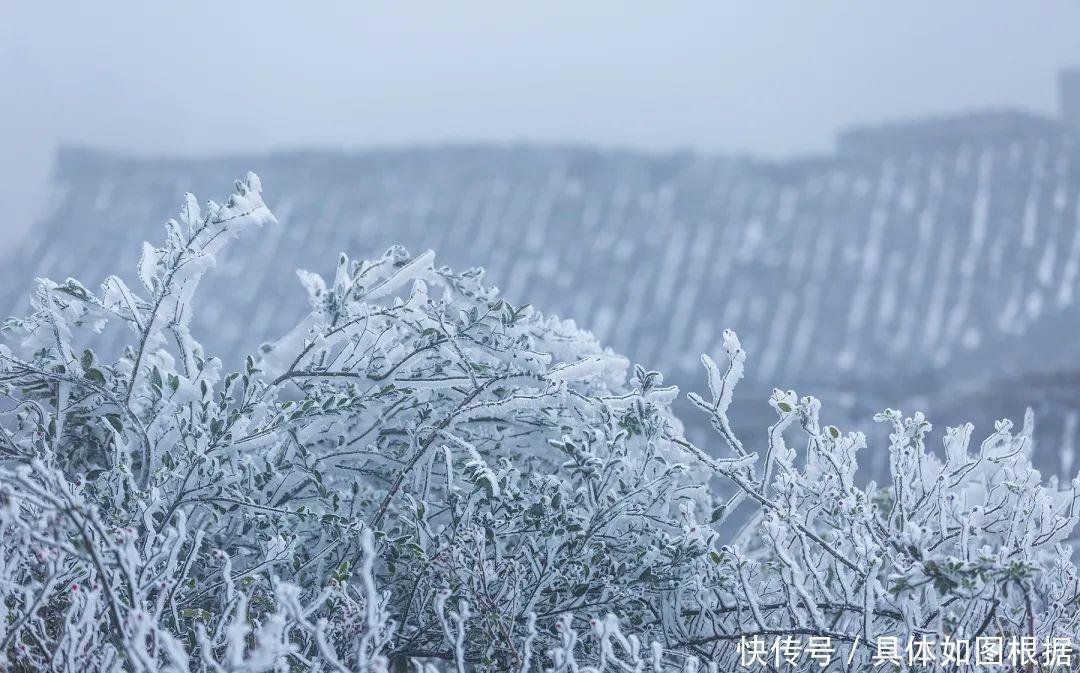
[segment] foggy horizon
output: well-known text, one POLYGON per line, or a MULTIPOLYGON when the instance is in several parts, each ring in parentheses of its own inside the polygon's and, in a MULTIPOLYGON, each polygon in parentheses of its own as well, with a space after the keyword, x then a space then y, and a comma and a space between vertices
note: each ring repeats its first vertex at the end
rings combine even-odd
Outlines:
POLYGON ((1080 43, 1073 27, 1080 24, 1080 3, 1061 1, 1041 3, 1042 12, 1006 2, 867 6, 849 1, 804 6, 790 1, 767 7, 691 5, 678 12, 600 4, 523 9, 476 3, 438 10, 338 6, 317 16, 293 6, 244 4, 216 15, 210 5, 167 7, 122 3, 54 10, 22 5, 0 31, 0 83, 12 98, 2 136, 9 150, 0 166, 0 196, 10 207, 0 244, 8 244, 40 216, 57 147, 71 144, 138 156, 216 156, 313 149, 354 150, 485 143, 582 145, 654 152, 689 150, 699 153, 784 158, 831 151, 836 134, 845 127, 988 109, 1018 109, 1055 115, 1058 70, 1080 64, 1080 43))

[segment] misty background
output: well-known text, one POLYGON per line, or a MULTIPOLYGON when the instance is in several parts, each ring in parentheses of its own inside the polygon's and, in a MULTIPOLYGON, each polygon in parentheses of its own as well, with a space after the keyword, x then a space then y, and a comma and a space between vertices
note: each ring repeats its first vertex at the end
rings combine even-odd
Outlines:
MULTIPOLYGON (((971 420, 983 433, 1004 417, 1021 423, 1032 407, 1039 467, 1071 477, 1080 436, 1080 344, 1062 337, 1080 328, 1080 2, 962 2, 687 3, 661 8, 609 2, 536 6, 466 3, 446 5, 142 4, 12 8, 0 27, 0 86, 5 91, 0 183, 6 218, 0 229, 0 316, 25 314, 35 278, 79 278, 94 287, 112 272, 130 277, 143 240, 155 240, 185 191, 215 199, 248 169, 259 172, 278 222, 230 249, 202 291, 192 328, 227 366, 293 326, 307 306, 293 270, 321 270, 342 251, 369 258, 398 243, 458 269, 481 266, 505 299, 579 322, 607 345, 687 391, 701 386, 700 353, 723 359, 723 329, 737 330, 751 359, 734 408, 736 431, 757 435, 776 417, 766 401, 774 387, 815 394, 843 427, 886 434, 869 419, 880 409, 927 410, 937 430, 971 420)), ((700 414, 675 405, 690 434, 706 430, 700 414)))
POLYGON ((1080 3, 1073 0, 868 3, 853 0, 809 3, 788 0, 768 3, 686 3, 655 5, 613 2, 521 4, 511 3, 340 3, 317 6, 284 2, 9 4, 0 23, 0 90, 4 91, 0 132, 0 197, 7 211, 0 232, 0 250, 7 250, 42 212, 56 149, 61 144, 87 145, 137 155, 200 156, 317 147, 340 149, 479 141, 567 142, 662 151, 676 148, 775 157, 830 150, 836 131, 848 125, 970 109, 1010 107, 1048 113, 1056 109, 1056 75, 1061 66, 1080 64, 1080 3))

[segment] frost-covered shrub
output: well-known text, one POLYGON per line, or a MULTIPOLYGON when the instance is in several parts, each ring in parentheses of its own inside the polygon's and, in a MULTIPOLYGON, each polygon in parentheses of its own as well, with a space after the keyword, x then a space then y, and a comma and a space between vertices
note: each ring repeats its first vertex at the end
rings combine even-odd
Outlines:
MULTIPOLYGON (((778 391, 770 401, 779 416, 761 451, 747 449, 731 430, 726 413, 746 358, 734 334, 726 333, 727 370, 704 358, 712 398, 690 397, 710 418, 732 455, 723 459, 686 441, 669 407, 677 392, 656 373, 634 368, 573 325, 501 300, 476 271, 456 273, 394 247, 378 260, 357 263, 341 256, 332 280, 301 271, 312 311, 294 330, 246 359, 235 373, 203 350, 188 328, 199 280, 224 245, 244 229, 272 220, 251 174, 226 204, 201 209, 189 195, 160 249, 147 244, 138 267, 139 290, 111 276, 96 293, 74 280, 40 283, 31 317, 6 322, 7 345, 0 347, 0 389, 6 401, 0 428, 0 662, 15 670, 379 671, 384 670, 695 670, 700 666, 737 667, 742 639, 757 636, 830 636, 837 643, 875 644, 881 636, 1077 636, 1077 578, 1068 550, 1058 547, 1076 526, 1075 491, 1042 484, 1027 458, 1029 435, 1002 424, 974 455, 968 449, 971 427, 949 431, 943 461, 923 446, 928 424, 889 411, 880 418, 894 425, 890 485, 860 485, 855 460, 864 438, 821 424, 816 400, 778 391), (125 331, 120 352, 93 352, 103 330, 125 331), (734 540, 716 532, 728 520, 746 522, 734 540), (714 496, 716 478, 734 485, 734 498, 714 496), (806 448, 798 454, 784 442, 798 434, 806 448)), ((870 649, 856 652, 855 666, 869 662, 870 649)))
POLYGON ((501 301, 472 273, 433 268, 430 252, 414 259, 398 248, 372 263, 340 259, 332 282, 301 272, 312 313, 289 334, 247 359, 240 372, 226 374, 187 331, 196 286, 222 245, 242 229, 270 219, 253 175, 224 206, 209 205, 204 215, 190 196, 161 248, 144 247, 138 292, 114 276, 95 294, 76 281, 40 283, 32 317, 6 325, 14 351, 4 348, 2 381, 12 403, 5 426, 5 552, 12 591, 4 623, 7 657, 39 661, 72 638, 70 660, 95 669, 114 661, 151 670, 158 661, 239 662, 246 630, 272 628, 257 661, 288 655, 293 666, 330 655, 361 667, 378 653, 397 658, 464 658, 501 667, 525 665, 524 640, 545 650, 558 639, 551 629, 563 613, 619 614, 649 633, 664 630, 659 618, 686 578, 707 570, 705 529, 694 522, 695 510, 708 512, 707 471, 681 461, 686 452, 666 438, 675 425, 667 406, 675 392, 643 370, 628 385, 625 363, 574 326, 501 301), (122 352, 104 356, 84 347, 108 323, 121 323, 131 334, 122 352), (385 599, 371 586, 363 535, 371 535, 379 547, 378 580, 385 599), (385 610, 398 625, 373 621, 374 610, 385 610), (460 627, 469 633, 460 643, 448 635, 460 627), (543 631, 530 637, 530 614, 543 631), (355 644, 368 628, 368 645, 355 644))

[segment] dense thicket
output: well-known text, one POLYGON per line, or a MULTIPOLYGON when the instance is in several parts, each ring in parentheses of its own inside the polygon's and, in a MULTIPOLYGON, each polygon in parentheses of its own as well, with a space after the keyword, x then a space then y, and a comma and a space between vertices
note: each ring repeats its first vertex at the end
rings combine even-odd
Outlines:
MULTIPOLYGON (((189 194, 160 248, 147 244, 138 266, 139 289, 111 276, 96 293, 75 280, 39 282, 32 315, 5 323, 0 369, 0 663, 13 670, 223 671, 554 670, 735 669, 753 636, 829 637, 839 651, 859 643, 849 668, 865 667, 881 637, 955 639, 993 634, 1044 641, 1078 636, 1078 580, 1066 542, 1077 524, 1076 487, 1043 482, 1029 462, 1030 434, 1003 422, 975 449, 970 425, 949 430, 941 456, 926 449, 926 419, 887 411, 877 418, 893 427, 888 484, 864 486, 856 471, 865 438, 822 423, 816 399, 775 391, 776 423, 751 445, 734 436, 726 414, 746 359, 734 333, 724 334, 728 361, 722 369, 703 356, 709 393, 690 398, 713 422, 719 445, 700 449, 685 439, 669 407, 678 391, 601 346, 577 326, 504 301, 473 271, 457 273, 395 247, 373 262, 340 257, 332 280, 300 271, 312 310, 297 327, 232 370, 203 350, 188 328, 200 280, 224 245, 245 229, 273 221, 251 174, 225 204, 201 208, 189 194), (102 329, 127 331, 120 353, 91 349, 102 329), (746 524, 730 539, 717 532, 733 515, 746 524), (733 498, 714 496, 714 479, 733 485, 733 498)), ((804 656, 794 666, 818 668, 804 656)))

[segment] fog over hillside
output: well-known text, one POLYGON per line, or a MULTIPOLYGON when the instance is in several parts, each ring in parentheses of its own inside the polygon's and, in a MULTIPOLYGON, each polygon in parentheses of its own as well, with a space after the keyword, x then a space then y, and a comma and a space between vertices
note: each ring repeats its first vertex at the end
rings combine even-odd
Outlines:
MULTIPOLYGON (((720 356, 721 330, 736 329, 751 358, 737 422, 756 429, 768 420, 767 391, 778 386, 821 396, 837 419, 862 418, 888 406, 910 408, 944 397, 951 403, 939 427, 974 418, 987 430, 996 418, 969 393, 998 381, 1072 367, 1078 350, 1059 336, 1080 326, 1080 152, 1070 128, 1053 118, 1013 112, 989 112, 852 130, 842 135, 837 153, 786 162, 683 153, 657 154, 557 146, 464 146, 343 153, 303 152, 193 160, 140 160, 91 150, 67 149, 58 157, 57 196, 44 220, 4 268, 4 306, 14 309, 36 275, 101 281, 152 239, 181 191, 204 192, 251 167, 270 185, 279 222, 234 252, 211 279, 194 326, 214 352, 238 355, 287 330, 305 308, 295 268, 328 272, 340 250, 356 256, 375 256, 394 243, 418 253, 430 248, 455 269, 479 264, 511 301, 532 303, 595 332, 600 341, 690 391, 703 385, 698 353, 720 356), (969 391, 968 406, 951 400, 958 391, 969 391)), ((1037 400, 1040 437, 1060 443, 1070 408, 1037 400)), ((1024 404, 1001 409, 1020 423, 1024 404)), ((1039 399, 1037 382, 1026 387, 1039 399)))
POLYGON ((1071 0, 1047 0, 1034 7, 1006 0, 917 1, 900 3, 829 2, 709 3, 633 7, 611 1, 515 6, 486 2, 460 2, 446 7, 336 3, 323 14, 296 3, 236 1, 224 8, 214 3, 146 3, 125 1, 55 6, 17 2, 0 21, 0 87, 7 103, 0 128, 0 198, 7 207, 0 248, 31 227, 45 199, 55 148, 74 142, 142 156, 202 156, 319 147, 333 150, 392 145, 486 142, 570 143, 666 152, 676 149, 782 157, 830 150, 838 128, 988 107, 1014 107, 1049 114, 1056 108, 1054 81, 1058 68, 1080 62, 1080 5, 1071 0))

